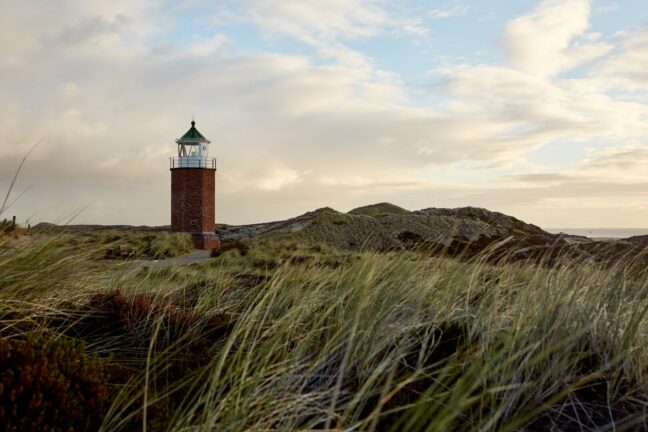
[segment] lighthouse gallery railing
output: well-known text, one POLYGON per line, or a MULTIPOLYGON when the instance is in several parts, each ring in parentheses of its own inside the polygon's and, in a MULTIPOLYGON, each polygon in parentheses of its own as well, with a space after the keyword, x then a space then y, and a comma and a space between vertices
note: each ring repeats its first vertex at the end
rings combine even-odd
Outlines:
POLYGON ((202 158, 187 156, 189 157, 170 157, 170 169, 179 168, 199 168, 216 169, 216 158, 210 157, 206 158, 202 158))

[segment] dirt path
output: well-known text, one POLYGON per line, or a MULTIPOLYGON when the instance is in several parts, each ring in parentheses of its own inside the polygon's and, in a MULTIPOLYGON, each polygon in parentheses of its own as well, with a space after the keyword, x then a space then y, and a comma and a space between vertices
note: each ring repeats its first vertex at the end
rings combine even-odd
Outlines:
POLYGON ((153 269, 157 269, 167 267, 173 265, 185 265, 204 262, 210 258, 211 250, 199 250, 175 257, 159 260, 142 261, 136 264, 140 267, 145 267, 153 269))
POLYGON ((182 255, 176 257, 158 260, 149 260, 134 262, 123 271, 119 273, 116 277, 119 278, 132 275, 144 268, 151 269, 159 269, 174 265, 177 266, 187 265, 191 264, 204 262, 209 260, 211 251, 209 250, 198 250, 182 255))

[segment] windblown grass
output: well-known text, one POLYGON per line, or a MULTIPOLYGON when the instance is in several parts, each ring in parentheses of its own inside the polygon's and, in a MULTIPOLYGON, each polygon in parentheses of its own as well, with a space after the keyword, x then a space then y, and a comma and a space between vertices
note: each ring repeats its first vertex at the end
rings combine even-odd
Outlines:
POLYGON ((80 341, 88 358, 98 355, 111 391, 110 406, 102 420, 102 430, 381 430, 582 430, 646 427, 644 414, 648 400, 648 320, 648 280, 646 272, 626 274, 621 263, 612 268, 584 262, 554 266, 519 263, 492 265, 484 256, 467 261, 428 257, 414 252, 348 253, 333 248, 269 242, 256 244, 242 257, 237 249, 226 252, 205 264, 142 270, 136 274, 117 277, 84 273, 95 257, 69 252, 67 239, 0 244, 2 329, 0 340, 26 338, 32 334, 80 341), (71 293, 64 300, 59 292, 71 293))
POLYGON ((165 231, 131 231, 111 229, 101 230, 77 230, 63 226, 52 228, 37 229, 35 233, 57 241, 62 238, 66 239, 72 247, 76 248, 85 253, 90 253, 95 258, 120 259, 159 259, 175 257, 191 251, 193 247, 190 234, 186 233, 173 233, 165 231))

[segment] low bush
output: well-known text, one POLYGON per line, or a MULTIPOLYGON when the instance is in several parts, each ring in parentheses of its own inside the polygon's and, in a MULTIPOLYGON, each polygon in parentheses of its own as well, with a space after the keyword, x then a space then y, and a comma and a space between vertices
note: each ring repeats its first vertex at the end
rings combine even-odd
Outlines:
POLYGON ((49 339, 42 336, 31 336, 26 338, 0 338, 0 429, 7 431, 50 431, 97 430, 110 404, 110 393, 107 384, 107 374, 103 364, 97 358, 86 355, 83 345, 65 338, 49 339))

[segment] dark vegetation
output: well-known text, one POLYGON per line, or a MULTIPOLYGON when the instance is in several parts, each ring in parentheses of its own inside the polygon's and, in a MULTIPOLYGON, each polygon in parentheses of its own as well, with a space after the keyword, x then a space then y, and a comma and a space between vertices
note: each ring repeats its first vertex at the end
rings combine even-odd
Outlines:
POLYGON ((42 335, 27 335, 23 337, 0 337, 0 424, 3 431, 78 430, 98 430, 110 405, 109 374, 106 367, 96 356, 86 354, 83 343, 71 339, 42 335))

